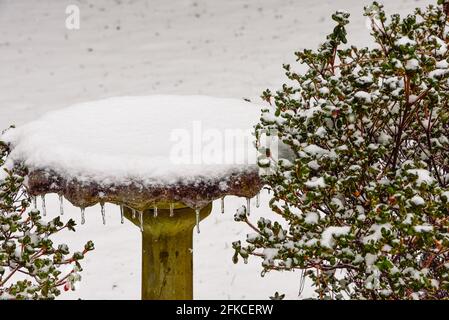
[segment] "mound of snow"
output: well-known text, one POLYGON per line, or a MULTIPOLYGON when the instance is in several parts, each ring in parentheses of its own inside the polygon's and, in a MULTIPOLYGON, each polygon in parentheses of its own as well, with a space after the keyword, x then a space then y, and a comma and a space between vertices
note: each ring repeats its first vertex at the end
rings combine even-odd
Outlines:
POLYGON ((256 151, 252 144, 254 139, 251 133, 260 116, 260 108, 243 100, 215 98, 202 96, 167 96, 158 95, 142 97, 120 97, 79 104, 45 114, 41 118, 6 132, 1 138, 12 145, 11 160, 22 161, 31 169, 50 169, 65 177, 75 177, 79 180, 120 183, 136 179, 158 183, 168 183, 181 180, 202 179, 215 179, 238 171, 256 168, 256 151))

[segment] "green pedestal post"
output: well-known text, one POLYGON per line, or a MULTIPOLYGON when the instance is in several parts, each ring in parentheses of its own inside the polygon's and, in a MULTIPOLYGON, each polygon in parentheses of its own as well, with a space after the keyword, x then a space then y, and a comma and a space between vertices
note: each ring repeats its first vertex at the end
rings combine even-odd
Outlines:
MULTIPOLYGON (((173 210, 174 215, 170 218, 170 210, 159 208, 155 218, 153 210, 144 210, 143 215, 142 248, 142 300, 189 300, 193 299, 193 232, 196 222, 196 215, 195 210, 186 207, 173 210)), ((124 216, 140 228, 140 220, 139 213, 133 218, 131 209, 124 207, 124 216)), ((210 214, 212 207, 211 203, 200 211, 200 219, 202 220, 210 214)))

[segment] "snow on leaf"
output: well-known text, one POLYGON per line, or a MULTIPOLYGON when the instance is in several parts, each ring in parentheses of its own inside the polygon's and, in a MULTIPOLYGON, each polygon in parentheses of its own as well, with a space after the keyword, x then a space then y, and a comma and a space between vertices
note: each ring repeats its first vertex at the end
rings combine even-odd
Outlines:
POLYGON ((370 234, 366 236, 362 240, 364 244, 367 244, 372 241, 376 242, 383 238, 382 237, 382 230, 390 230, 392 226, 391 226, 390 222, 385 224, 373 224, 368 231, 370 234))
POLYGON ((367 103, 371 103, 372 101, 371 94, 367 92, 363 91, 359 91, 355 93, 354 97, 358 99, 362 100, 367 103))
POLYGON ((422 169, 410 169, 406 171, 410 174, 416 175, 417 177, 416 183, 419 185, 424 184, 430 185, 435 182, 435 180, 431 175, 431 174, 428 170, 422 169))
POLYGON ((414 230, 417 232, 429 232, 433 231, 433 226, 429 225, 416 225, 418 226, 414 226, 414 230))
POLYGON ((406 36, 404 36, 396 40, 395 44, 398 46, 405 46, 409 45, 412 46, 416 45, 416 41, 413 40, 406 36))
POLYGON ((305 186, 312 189, 325 188, 326 186, 326 184, 323 177, 314 177, 306 182, 305 181, 305 186))
POLYGON ((350 231, 350 226, 342 226, 344 227, 336 226, 330 226, 332 227, 328 227, 322 232, 321 237, 321 245, 329 248, 333 248, 335 245, 335 241, 334 237, 337 237, 348 234, 350 231))
POLYGON ((410 199, 410 202, 414 204, 416 206, 424 206, 425 204, 425 200, 421 197, 417 195, 416 195, 410 199))

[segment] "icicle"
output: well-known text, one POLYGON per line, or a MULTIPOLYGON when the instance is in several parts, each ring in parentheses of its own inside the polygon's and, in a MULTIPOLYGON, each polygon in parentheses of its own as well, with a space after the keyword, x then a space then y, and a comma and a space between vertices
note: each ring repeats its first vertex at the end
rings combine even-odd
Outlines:
POLYGON ((256 207, 259 208, 260 206, 260 194, 259 192, 256 196, 256 207))
POLYGON ((174 204, 172 203, 170 203, 170 217, 173 217, 174 215, 174 204))
POLYGON ((102 203, 101 206, 101 210, 103 225, 106 225, 106 215, 104 203, 102 203))
POLYGON ((61 216, 64 215, 64 211, 63 196, 61 195, 59 195, 60 209, 60 214, 61 216))
POLYGON ((41 195, 42 205, 42 210, 43 216, 46 216, 46 208, 45 195, 41 195))
POLYGON ((225 210, 225 197, 222 197, 221 200, 221 213, 224 214, 225 210))
POLYGON ((132 218, 135 219, 136 217, 136 210, 132 208, 132 218))
POLYGON ((36 196, 33 196, 32 199, 34 209, 37 209, 37 201, 36 196))
POLYGON ((249 217, 250 213, 250 198, 248 198, 250 197, 246 198, 247 202, 247 214, 249 217))
POLYGON ((140 227, 142 233, 144 231, 143 222, 143 211, 139 211, 139 215, 140 227))
POLYGON ((85 209, 83 206, 81 209, 81 224, 84 225, 85 223, 85 209))
POLYGON ((300 285, 299 289, 298 296, 302 296, 301 295, 304 289, 305 281, 305 273, 303 269, 301 271, 300 281, 300 285))
POLYGON ((120 205, 121 222, 121 224, 124 224, 124 209, 123 205, 120 205))
POLYGON ((199 225, 200 215, 200 209, 197 209, 195 210, 196 214, 196 224, 197 232, 199 235, 200 231, 199 225))
POLYGON ((155 219, 158 215, 158 209, 156 205, 153 206, 154 215, 155 219))

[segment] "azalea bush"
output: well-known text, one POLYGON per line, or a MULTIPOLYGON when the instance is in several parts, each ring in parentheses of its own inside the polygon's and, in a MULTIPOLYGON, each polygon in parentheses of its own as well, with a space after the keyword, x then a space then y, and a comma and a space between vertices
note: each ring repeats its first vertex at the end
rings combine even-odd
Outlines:
POLYGON ((271 173, 263 178, 272 193, 270 207, 279 217, 279 222, 263 218, 256 222, 251 221, 244 207, 238 210, 235 219, 247 223, 254 231, 244 242, 238 241, 233 244, 235 251, 234 261, 254 256, 262 259, 263 272, 302 270, 301 277, 310 279, 318 299, 441 299, 449 297, 449 108, 449 33, 447 5, 440 1, 434 5, 420 9, 403 18, 396 14, 387 17, 382 5, 375 2, 364 10, 371 23, 372 44, 369 49, 348 45, 346 28, 350 14, 338 12, 331 17, 337 25, 317 51, 307 49, 296 53, 297 61, 308 68, 303 74, 296 72, 294 66, 284 65, 288 82, 274 94, 267 89, 262 96, 267 103, 256 129, 256 136, 266 132, 276 132, 281 142, 290 149, 290 156, 274 161, 266 149, 259 166, 270 168, 271 173))
POLYGON ((81 277, 79 273, 82 269, 80 263, 86 253, 94 249, 92 241, 87 242, 82 251, 71 253, 68 246, 64 244, 55 245, 51 238, 55 235, 66 231, 75 231, 75 222, 71 219, 65 223, 57 217, 49 221, 44 221, 39 210, 31 208, 32 199, 24 187, 25 178, 22 174, 25 170, 10 163, 7 158, 9 151, 8 145, 0 141, 0 299, 52 299, 59 295, 62 291, 73 290, 75 282, 79 281, 81 277))

